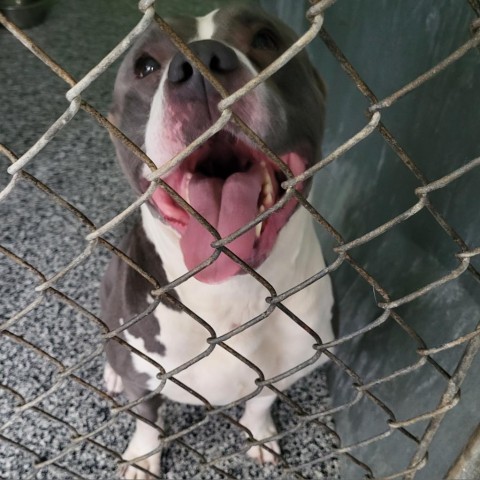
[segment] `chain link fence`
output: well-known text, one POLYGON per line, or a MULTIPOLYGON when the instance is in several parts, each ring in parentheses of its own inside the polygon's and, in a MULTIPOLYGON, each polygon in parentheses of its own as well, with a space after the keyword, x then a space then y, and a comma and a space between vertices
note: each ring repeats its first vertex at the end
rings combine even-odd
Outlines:
MULTIPOLYGON (((337 461, 354 463, 366 478, 377 478, 374 467, 357 455, 365 447, 394 435, 402 435, 415 445, 409 465, 383 478, 404 478, 410 480, 427 464, 429 447, 446 414, 457 406, 461 398, 460 388, 480 346, 480 327, 433 347, 429 346, 400 314, 401 307, 462 276, 470 276, 478 283, 480 275, 473 261, 480 253, 480 244, 468 245, 435 206, 431 195, 467 175, 480 165, 480 158, 475 158, 441 178, 427 179, 382 120, 385 111, 406 95, 440 75, 449 66, 480 45, 480 4, 475 0, 467 1, 472 11, 471 38, 443 60, 411 82, 383 99, 378 99, 323 26, 324 15, 336 0, 315 1, 307 13, 311 26, 285 54, 234 94, 229 95, 162 18, 156 14, 154 0, 140 0, 138 7, 142 15, 140 21, 122 41, 78 81, 1 13, 0 21, 5 28, 67 85, 67 108, 23 155, 18 155, 6 144, 0 144, 0 153, 12 163, 8 168, 9 181, 0 193, 0 202, 6 202, 22 184, 42 193, 52 208, 68 211, 84 234, 84 243, 69 257, 56 258, 54 271, 47 274, 11 248, 0 245, 0 253, 15 272, 16 278, 35 278, 35 282, 18 280, 18 294, 2 299, 8 306, 0 324, 1 341, 11 353, 19 349, 27 351, 30 359, 40 359, 48 378, 40 392, 33 395, 22 381, 21 370, 30 368, 28 364, 3 376, 0 385, 2 412, 0 430, 0 444, 25 460, 23 472, 5 471, 7 478, 49 478, 53 471, 62 478, 96 478, 95 463, 97 457, 106 456, 119 464, 123 462, 119 446, 104 441, 103 433, 116 428, 120 417, 140 418, 133 408, 147 397, 126 404, 108 395, 99 381, 90 378, 88 366, 102 358, 105 342, 116 342, 154 365, 162 382, 158 390, 167 382, 173 382, 201 400, 205 408, 204 413, 174 432, 155 426, 165 446, 176 445, 195 466, 195 475, 211 475, 215 478, 239 478, 225 467, 225 462, 243 455, 252 446, 293 436, 301 429, 313 428, 311 436, 324 436, 326 448, 299 462, 285 454, 278 458, 277 474, 282 478, 338 478, 337 461), (159 168, 87 99, 89 88, 132 44, 152 22, 157 22, 183 54, 192 61, 223 98, 218 107, 222 114, 216 123, 181 153, 159 168), (235 102, 270 76, 318 36, 369 103, 364 127, 323 159, 301 175, 293 177, 273 151, 230 109, 235 102), (162 180, 162 176, 181 162, 200 145, 225 126, 232 121, 288 178, 282 183, 285 193, 281 200, 235 233, 223 238, 162 180), (89 219, 92 213, 75 205, 25 169, 82 112, 87 113, 107 133, 116 137, 151 169, 151 186, 143 195, 110 219, 100 224, 89 219), (417 200, 406 210, 358 238, 346 240, 294 186, 319 174, 327 166, 337 161, 374 133, 378 133, 416 179, 418 186, 414 191, 417 200), (165 298, 209 331, 211 337, 204 353, 193 361, 198 361, 216 348, 222 348, 257 372, 258 378, 255 392, 228 405, 214 406, 174 376, 190 366, 191 362, 169 372, 122 339, 122 331, 143 319, 165 298), (156 188, 162 188, 182 207, 198 220, 216 239, 212 257, 187 274, 167 285, 161 285, 115 246, 109 235, 124 224, 153 193, 156 188), (294 196, 315 222, 333 239, 336 258, 323 270, 288 291, 280 292, 227 249, 229 243, 273 214, 294 196), (456 265, 446 274, 399 298, 393 298, 352 254, 351 250, 368 243, 411 218, 426 211, 457 246, 456 265), (219 337, 207 322, 183 305, 171 292, 175 287, 215 261, 222 251, 269 291, 264 314, 219 337), (333 274, 343 265, 349 265, 374 292, 382 313, 365 327, 326 343, 281 303, 326 275, 333 274), (110 332, 100 318, 73 296, 65 294, 62 285, 92 259, 100 249, 118 256, 151 283, 154 301, 146 311, 129 320, 119 329, 110 332), (312 356, 308 361, 274 378, 265 378, 263 372, 227 344, 230 338, 264 320, 275 309, 281 310, 312 336, 312 356), (356 366, 347 364, 333 352, 333 347, 347 345, 364 334, 393 321, 416 343, 417 362, 368 383, 356 370, 356 366), (42 305, 50 305, 53 299, 69 309, 72 315, 91 325, 92 343, 73 353, 67 362, 16 329, 42 305), (349 377, 356 397, 343 404, 318 407, 297 401, 291 393, 278 391, 274 383, 314 363, 324 354, 349 377), (389 383, 398 377, 411 375, 425 364, 431 365, 445 380, 445 388, 434 409, 404 420, 374 392, 376 386, 389 383), (233 413, 243 402, 264 389, 274 392, 291 413, 293 420, 271 439, 254 439, 233 413), (366 399, 386 414, 389 420, 383 432, 360 442, 348 444, 336 431, 331 417, 366 399), (247 440, 236 440, 231 448, 211 455, 189 441, 189 435, 213 418, 221 418, 231 431, 246 434, 247 440), (51 453, 39 452, 22 438, 26 431, 11 433, 19 424, 28 429, 39 428, 29 416, 33 413, 55 427, 59 439, 51 439, 55 446, 51 453), (73 386, 86 394, 75 400, 80 404, 93 395, 102 406, 104 418, 88 428, 78 426, 83 409, 76 405, 65 406, 61 415, 62 398, 73 386), (460 345, 464 348, 451 374, 434 359, 434 354, 460 345), (429 424, 421 435, 414 434, 410 428, 423 421, 429 424), (77 468, 83 462, 89 463, 89 470, 77 468)), ((55 336, 71 335, 60 329, 55 336)), ((55 252, 47 251, 44 256, 51 259, 55 252)))

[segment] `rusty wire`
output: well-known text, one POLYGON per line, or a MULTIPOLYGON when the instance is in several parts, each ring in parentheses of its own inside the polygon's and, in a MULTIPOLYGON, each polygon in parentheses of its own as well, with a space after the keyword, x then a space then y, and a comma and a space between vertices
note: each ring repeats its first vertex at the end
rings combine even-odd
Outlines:
MULTIPOLYGON (((229 95, 163 19, 155 14, 154 0, 141 0, 138 7, 144 15, 127 37, 78 82, 20 30, 0 13, 0 22, 28 49, 33 53, 70 87, 66 95, 69 107, 22 156, 18 157, 6 146, 0 144, 0 153, 11 161, 8 171, 12 178, 0 194, 0 201, 6 198, 20 182, 28 182, 74 216, 89 232, 85 237, 85 249, 74 258, 65 260, 65 267, 48 277, 10 250, 0 246, 0 253, 36 277, 35 299, 0 324, 0 335, 30 350, 53 366, 56 370, 49 388, 29 401, 7 385, 0 385, 1 389, 14 398, 17 405, 12 416, 0 428, 0 433, 27 411, 34 411, 71 431, 73 440, 55 456, 45 459, 19 442, 0 434, 0 440, 34 457, 34 468, 28 478, 34 478, 40 470, 51 466, 72 478, 85 478, 59 463, 70 452, 87 443, 114 456, 120 464, 133 464, 160 449, 129 461, 123 461, 120 453, 96 441, 93 437, 112 424, 121 412, 140 419, 134 407, 162 390, 165 382, 170 381, 197 397, 205 405, 205 418, 180 431, 170 433, 143 419, 158 431, 163 446, 176 441, 197 459, 200 470, 212 469, 226 478, 235 478, 218 466, 225 459, 244 453, 253 445, 258 445, 274 454, 290 478, 306 478, 300 471, 334 457, 343 456, 362 468, 367 478, 374 478, 372 468, 354 456, 363 446, 381 441, 398 431, 415 444, 415 453, 406 469, 384 478, 404 478, 411 480, 427 463, 428 448, 446 413, 455 407, 460 399, 460 387, 480 346, 480 325, 473 331, 434 347, 428 347, 421 337, 405 322, 395 309, 468 272, 477 281, 480 275, 470 261, 480 254, 480 246, 468 246, 435 208, 428 194, 448 185, 480 165, 480 157, 436 180, 429 181, 381 121, 381 112, 421 85, 440 74, 443 70, 480 44, 478 20, 472 22, 472 38, 426 72, 381 101, 377 98, 323 27, 323 14, 336 0, 320 0, 307 11, 312 26, 285 54, 238 91, 229 95), (221 95, 219 120, 183 151, 159 169, 135 144, 80 96, 135 40, 153 21, 157 22, 177 46, 221 95), (270 76, 318 35, 369 103, 367 125, 306 172, 295 178, 280 158, 230 109, 236 101, 270 76), (112 135, 120 139, 150 170, 151 185, 147 192, 103 226, 97 226, 83 213, 47 186, 23 169, 80 110, 84 110, 112 135), (283 171, 285 195, 276 204, 243 227, 224 238, 182 198, 163 181, 162 177, 224 126, 231 121, 283 171), (340 233, 335 230, 295 187, 344 155, 374 132, 378 132, 420 183, 414 193, 419 199, 412 207, 362 236, 345 242, 340 233), (161 285, 103 236, 146 202, 156 188, 162 188, 182 207, 198 220, 214 237, 215 253, 198 267, 167 285, 161 285), (228 249, 228 244, 278 210, 293 196, 336 241, 337 259, 320 272, 285 292, 276 292, 274 287, 228 249), (352 249, 385 233, 425 209, 460 248, 456 267, 440 278, 398 299, 392 299, 388 293, 350 254, 352 249), (55 284, 66 274, 76 268, 98 248, 106 248, 133 268, 151 284, 154 301, 145 311, 128 320, 118 329, 109 331, 103 321, 57 289, 55 284), (281 302, 339 267, 348 264, 382 298, 377 307, 384 310, 376 320, 358 331, 324 344, 319 336, 281 302), (215 261, 221 253, 228 255, 263 286, 268 294, 264 312, 220 337, 207 322, 185 306, 171 293, 175 287, 215 261), (166 301, 187 314, 208 332, 209 338, 202 353, 174 370, 168 372, 159 364, 127 343, 118 335, 151 312, 161 301, 166 301), (99 329, 101 342, 68 367, 38 346, 8 331, 50 295, 69 306, 99 329), (227 344, 227 340, 266 319, 275 309, 279 309, 311 335, 313 346, 310 359, 273 378, 266 378, 258 367, 227 344), (378 327, 387 322, 395 322, 416 344, 419 358, 413 363, 384 377, 365 382, 356 371, 331 352, 332 348, 378 327), (126 404, 122 404, 76 374, 77 370, 102 354, 104 343, 114 341, 156 367, 161 382, 157 390, 126 404), (174 376, 210 354, 214 348, 222 348, 251 368, 257 375, 256 388, 249 394, 226 405, 215 406, 174 376), (347 402, 324 411, 308 411, 274 386, 278 381, 316 362, 324 354, 351 378, 356 394, 347 402), (373 393, 372 388, 419 369, 428 362, 445 380, 445 390, 435 409, 408 419, 398 419, 393 411, 373 393), (43 399, 63 388, 67 378, 108 402, 112 413, 111 419, 88 432, 79 432, 69 423, 42 409, 39 405, 43 399), (266 439, 259 439, 225 411, 257 395, 265 388, 273 392, 293 410, 296 420, 294 426, 266 439), (342 445, 342 439, 322 420, 327 416, 352 407, 363 398, 369 398, 388 418, 386 431, 351 445, 342 445), (314 423, 330 435, 335 445, 331 452, 306 464, 292 465, 264 444, 293 433, 308 423, 314 423), (218 415, 247 435, 248 441, 234 452, 217 458, 209 458, 186 442, 184 436, 209 420, 212 415, 218 415), (467 345, 452 375, 448 374, 431 356, 435 353, 461 345, 467 345), (423 420, 430 420, 421 438, 414 435, 406 428, 423 420)), ((479 0, 467 0, 474 13, 480 17, 479 0)))

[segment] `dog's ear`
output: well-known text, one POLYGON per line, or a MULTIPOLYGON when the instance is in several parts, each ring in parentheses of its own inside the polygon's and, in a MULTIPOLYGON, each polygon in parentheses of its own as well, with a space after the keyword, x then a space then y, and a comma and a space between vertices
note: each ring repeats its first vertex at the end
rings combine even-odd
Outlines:
POLYGON ((312 72, 314 80, 315 83, 321 92, 322 94, 324 99, 326 98, 327 94, 327 88, 325 83, 320 75, 314 67, 312 65, 312 72))

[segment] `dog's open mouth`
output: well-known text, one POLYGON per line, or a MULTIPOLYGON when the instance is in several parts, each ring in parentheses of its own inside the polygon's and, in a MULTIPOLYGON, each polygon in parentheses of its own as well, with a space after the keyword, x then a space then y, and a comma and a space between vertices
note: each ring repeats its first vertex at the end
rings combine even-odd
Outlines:
MULTIPOLYGON (((231 134, 221 131, 200 147, 172 172, 163 179, 212 225, 222 237, 232 234, 277 202, 285 193, 280 184, 286 177, 265 155, 231 134)), ((211 244, 215 239, 200 223, 183 209, 159 187, 152 196, 151 201, 163 219, 179 233, 182 252, 187 269, 192 269, 211 256, 214 251, 211 244)), ((285 225, 295 208, 296 200, 291 199, 279 210, 228 244, 228 248, 253 268, 258 267, 266 258, 272 249, 281 228, 285 225)), ((206 283, 219 283, 240 272, 242 268, 223 253, 214 262, 195 276, 199 280, 206 283)), ((299 154, 291 152, 280 157, 296 176, 305 170, 306 162, 299 154)))

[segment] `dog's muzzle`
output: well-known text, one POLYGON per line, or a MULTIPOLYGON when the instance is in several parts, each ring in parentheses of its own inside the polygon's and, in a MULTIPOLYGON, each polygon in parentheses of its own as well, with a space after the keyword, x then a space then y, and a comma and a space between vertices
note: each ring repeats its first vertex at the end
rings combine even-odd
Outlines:
MULTIPOLYGON (((163 179, 216 229, 222 237, 228 236, 250 222, 280 199, 284 193, 279 185, 286 177, 271 160, 230 126, 216 134, 189 156, 171 173, 163 179)), ((221 98, 219 94, 182 53, 177 53, 172 59, 168 68, 163 88, 166 119, 161 127, 177 138, 182 138, 181 145, 187 145, 220 117, 217 105, 221 98)), ((214 251, 210 245, 215 239, 198 221, 175 203, 160 187, 152 196, 151 203, 160 215, 180 236, 180 246, 187 269, 192 269, 210 257, 214 251)), ((295 200, 290 200, 283 208, 227 245, 234 254, 254 268, 258 267, 269 255, 281 228, 285 225, 296 206, 295 200)), ((210 40, 200 40, 189 44, 191 50, 229 92, 234 91, 253 75, 241 61, 234 50, 221 42, 210 40)), ((241 267, 226 255, 222 253, 213 263, 195 276, 198 280, 208 283, 221 282, 241 272, 241 267)), ((261 111, 265 118, 265 123, 270 121, 276 113, 259 101, 256 93, 249 93, 236 104, 243 108, 243 116, 261 111)), ((308 161, 297 152, 289 152, 280 156, 293 173, 297 175, 305 170, 308 161)))

